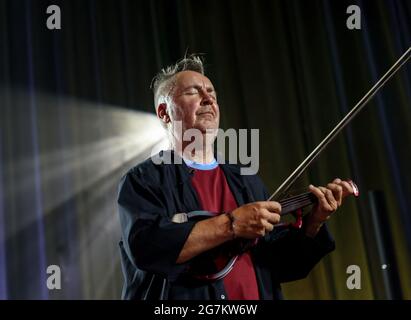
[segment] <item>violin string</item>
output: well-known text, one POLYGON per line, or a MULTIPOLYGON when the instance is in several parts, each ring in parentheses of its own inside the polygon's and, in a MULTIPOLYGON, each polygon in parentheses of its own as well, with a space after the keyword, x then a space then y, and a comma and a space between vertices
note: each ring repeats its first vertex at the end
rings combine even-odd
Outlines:
POLYGON ((311 199, 307 197, 307 198, 298 199, 298 200, 282 205, 283 208, 297 205, 300 203, 307 201, 311 201, 311 199))
POLYGON ((286 205, 290 203, 291 203, 305 199, 309 199, 311 195, 311 193, 307 193, 305 194, 304 194, 296 196, 280 201, 279 202, 282 206, 286 205))
POLYGON ((282 211, 280 215, 284 216, 292 213, 296 210, 312 204, 312 201, 307 201, 302 203, 301 203, 294 207, 288 207, 282 211))
POLYGON ((303 206, 308 205, 313 203, 311 199, 304 199, 306 200, 296 202, 296 203, 291 204, 286 206, 283 210, 284 211, 289 209, 290 208, 295 208, 297 209, 302 207, 303 206))
POLYGON ((312 203, 311 199, 303 199, 305 200, 298 201, 291 204, 289 204, 284 207, 283 206, 283 211, 284 211, 289 208, 295 207, 298 208, 298 206, 302 205, 311 204, 312 204, 312 203))
POLYGON ((289 208, 294 208, 296 209, 301 208, 308 205, 313 204, 313 201, 310 195, 305 195, 305 196, 293 201, 287 202, 286 204, 282 204, 282 211, 286 214, 293 210, 289 208))
POLYGON ((308 193, 304 193, 306 194, 303 194, 295 196, 282 200, 278 201, 282 204, 286 204, 285 203, 291 202, 300 198, 303 198, 310 194, 308 193))
POLYGON ((311 200, 309 199, 302 199, 297 201, 296 201, 286 204, 282 206, 282 211, 288 211, 291 209, 289 208, 294 208, 298 209, 299 206, 305 204, 307 201, 309 205, 311 202, 311 200))

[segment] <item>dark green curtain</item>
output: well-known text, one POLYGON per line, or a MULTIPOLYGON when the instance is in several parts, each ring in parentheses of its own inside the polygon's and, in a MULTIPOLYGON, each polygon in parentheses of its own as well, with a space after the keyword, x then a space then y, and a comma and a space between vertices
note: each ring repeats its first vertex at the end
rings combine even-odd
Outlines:
MULTIPOLYGON (((120 234, 115 202, 117 184, 123 172, 147 156, 150 149, 161 137, 148 132, 148 127, 157 130, 153 113, 152 93, 149 88, 152 78, 159 69, 181 58, 186 51, 205 54, 207 72, 218 91, 222 128, 256 128, 260 130, 260 174, 269 190, 274 190, 295 168, 411 44, 411 1, 330 1, 324 0, 250 1, 145 1, 73 0, 69 1, 17 0, 0 0, 0 299, 116 299, 120 297, 122 278, 117 244, 120 234), (53 264, 62 266, 62 290, 48 290, 46 267, 53 264), (61 8, 62 30, 46 29, 47 7, 53 4, 61 8), (361 30, 349 30, 346 25, 348 6, 353 4, 361 7, 361 30)), ((409 63, 385 86, 341 135, 329 146, 296 184, 294 192, 300 191, 309 183, 321 185, 336 177, 351 178, 360 186, 361 196, 357 199, 347 199, 346 204, 330 220, 329 225, 337 244, 336 251, 325 258, 306 279, 284 285, 285 297, 289 299, 383 299, 389 297, 383 276, 388 272, 398 281, 397 297, 411 299, 411 223, 410 204, 411 178, 410 169, 411 71, 409 63), (369 194, 380 190, 386 203, 384 228, 393 238, 386 245, 391 256, 386 270, 381 267, 379 235, 374 229, 369 194), (350 264, 361 267, 361 290, 347 289, 347 268, 350 264)))

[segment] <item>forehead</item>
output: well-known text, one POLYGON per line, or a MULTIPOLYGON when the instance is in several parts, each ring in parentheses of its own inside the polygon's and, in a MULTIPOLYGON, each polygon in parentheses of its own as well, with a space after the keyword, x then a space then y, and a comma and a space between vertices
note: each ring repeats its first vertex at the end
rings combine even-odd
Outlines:
POLYGON ((187 87, 194 86, 209 87, 213 88, 213 86, 210 80, 205 76, 197 72, 193 71, 182 71, 177 74, 175 80, 174 84, 174 88, 179 89, 183 89, 187 87))

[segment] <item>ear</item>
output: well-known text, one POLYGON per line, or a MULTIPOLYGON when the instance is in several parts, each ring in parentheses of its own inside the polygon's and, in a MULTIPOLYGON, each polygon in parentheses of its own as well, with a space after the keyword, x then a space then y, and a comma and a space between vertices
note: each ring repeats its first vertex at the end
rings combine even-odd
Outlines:
POLYGON ((157 114, 158 118, 160 118, 164 123, 168 123, 170 122, 170 118, 167 112, 167 105, 166 103, 162 103, 158 106, 157 110, 157 114))

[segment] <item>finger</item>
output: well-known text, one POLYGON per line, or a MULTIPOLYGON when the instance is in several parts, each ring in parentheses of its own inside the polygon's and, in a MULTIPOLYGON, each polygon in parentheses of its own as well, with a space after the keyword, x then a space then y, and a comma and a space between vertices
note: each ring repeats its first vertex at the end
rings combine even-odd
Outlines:
MULTIPOLYGON (((336 210, 338 208, 338 204, 331 190, 327 189, 328 188, 322 187, 320 185, 319 189, 324 193, 326 200, 328 204, 331 209, 332 212, 336 210)), ((328 210, 327 208, 326 210, 328 210)))
POLYGON ((335 178, 332 183, 339 184, 340 184, 342 180, 339 178, 335 178))
POLYGON ((342 202, 343 190, 342 186, 339 185, 334 183, 329 183, 327 186, 328 189, 332 191, 334 197, 337 202, 338 206, 341 206, 342 202))
POLYGON ((309 189, 317 198, 318 200, 318 205, 325 209, 326 210, 331 212, 333 210, 328 201, 324 193, 320 188, 321 187, 316 187, 310 184, 309 189))
POLYGON ((273 213, 281 213, 281 204, 279 202, 273 201, 263 201, 265 202, 261 202, 263 208, 268 210, 269 211, 273 213))
POLYGON ((324 194, 319 188, 312 185, 309 185, 309 191, 313 193, 318 199, 320 199, 324 197, 325 197, 324 194))
POLYGON ((275 224, 279 223, 281 217, 280 214, 276 213, 273 213, 267 210, 268 209, 263 209, 262 212, 262 218, 267 221, 273 224, 275 224))
POLYGON ((340 184, 343 189, 343 197, 350 195, 354 193, 354 191, 351 185, 346 181, 341 181, 340 184))
POLYGON ((270 223, 263 219, 262 222, 263 227, 264 225, 265 231, 265 232, 269 232, 272 231, 274 227, 273 224, 270 223))

